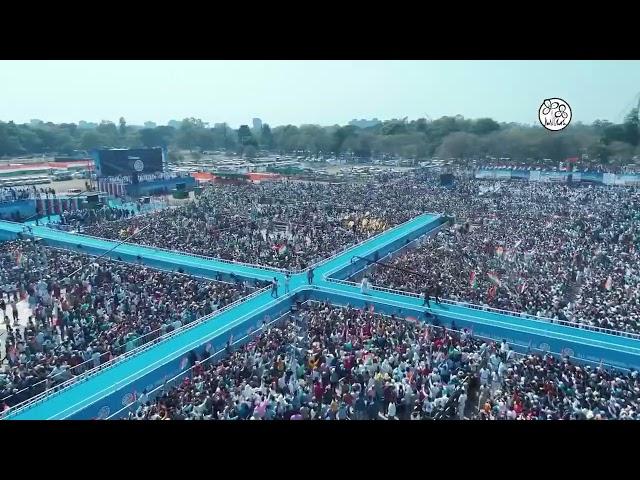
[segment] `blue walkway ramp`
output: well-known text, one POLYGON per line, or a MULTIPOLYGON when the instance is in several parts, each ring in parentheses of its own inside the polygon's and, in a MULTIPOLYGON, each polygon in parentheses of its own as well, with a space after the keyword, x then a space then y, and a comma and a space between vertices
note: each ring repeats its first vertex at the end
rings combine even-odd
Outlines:
MULTIPOLYGON (((41 226, 33 226, 28 234, 45 240, 49 245, 72 250, 82 253, 100 255, 110 251, 108 257, 117 258, 133 263, 142 263, 149 266, 170 270, 177 270, 181 268, 185 272, 210 278, 216 278, 218 273, 227 277, 232 274, 245 279, 255 279, 269 282, 275 276, 282 280, 284 270, 216 259, 209 257, 129 243, 120 244, 119 242, 81 234, 72 233, 41 226)), ((26 230, 22 224, 5 221, 0 221, 0 230, 8 234, 25 234, 26 230)))

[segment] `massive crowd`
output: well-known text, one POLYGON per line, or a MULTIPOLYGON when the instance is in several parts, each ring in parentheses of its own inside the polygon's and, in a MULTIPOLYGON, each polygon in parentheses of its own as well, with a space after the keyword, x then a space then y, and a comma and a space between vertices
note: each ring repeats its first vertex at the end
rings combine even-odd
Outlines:
MULTIPOLYGON (((441 187, 432 178, 411 174, 366 184, 274 183, 211 186, 187 205, 136 216, 122 209, 63 214, 63 224, 81 226, 86 233, 120 240, 132 235, 135 242, 232 260, 301 270, 341 249, 424 212, 442 212, 456 220, 416 248, 381 261, 367 276, 374 284, 619 331, 640 333, 640 199, 636 188, 459 180, 454 188, 441 187)), ((262 329, 253 341, 219 361, 202 358, 184 382, 135 407, 131 417, 142 419, 420 419, 448 417, 490 419, 542 419, 637 418, 640 383, 636 373, 616 372, 533 354, 517 355, 504 343, 492 343, 462 332, 321 304, 306 305, 287 322, 262 329)), ((152 332, 172 330, 245 295, 249 287, 211 282, 110 261, 93 261, 82 255, 46 247, 29 241, 3 242, 0 254, 0 314, 6 325, 6 353, 0 374, 0 397, 10 406, 133 347, 152 332), (27 300, 32 313, 25 326, 15 324, 18 301, 27 300)))
POLYGON ((233 185, 217 185, 207 188, 195 201, 183 206, 125 220, 106 223, 87 228, 87 233, 114 239, 127 237, 137 230, 136 242, 225 259, 284 268, 303 269, 335 252, 424 212, 427 206, 413 190, 412 185, 387 188, 381 184, 364 185, 291 182, 233 185))
POLYGON ((416 248, 391 259, 384 259, 368 277, 372 283, 392 288, 428 294, 439 286, 445 298, 482 304, 544 317, 622 331, 640 333, 640 198, 636 189, 509 182, 487 187, 486 182, 461 182, 453 191, 434 186, 431 196, 431 210, 447 212, 456 218, 456 224, 446 228, 416 248))
POLYGON ((265 325, 250 342, 235 351, 229 347, 224 359, 215 361, 207 357, 197 359, 189 374, 179 377, 178 384, 168 385, 152 399, 146 391, 130 409, 129 418, 139 420, 218 420, 336 420, 507 419, 637 419, 639 414, 640 379, 635 371, 629 373, 571 364, 569 360, 531 354, 517 355, 505 341, 493 342, 473 337, 470 333, 393 317, 386 317, 364 310, 315 303, 306 305, 282 323, 265 325))
POLYGON ((5 350, 0 367, 0 401, 6 406, 11 406, 161 335, 193 321, 245 296, 252 289, 248 285, 206 281, 182 274, 165 272, 144 267, 91 257, 45 246, 30 240, 3 242, 0 254, 0 316, 6 327, 5 350), (22 301, 28 303, 27 318, 16 319, 19 314, 17 303, 22 301))

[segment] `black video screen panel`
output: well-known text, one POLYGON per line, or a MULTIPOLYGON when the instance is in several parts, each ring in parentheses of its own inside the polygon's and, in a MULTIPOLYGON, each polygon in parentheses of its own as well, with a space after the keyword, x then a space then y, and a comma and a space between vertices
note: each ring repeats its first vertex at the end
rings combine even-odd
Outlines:
POLYGON ((153 173, 163 171, 163 157, 161 148, 154 148, 152 149, 105 150, 98 150, 99 170, 101 176, 116 176, 123 175, 128 176, 134 174, 153 173))
POLYGON ((455 178, 453 174, 441 174, 440 177, 440 182, 442 186, 452 186, 454 183, 455 178))

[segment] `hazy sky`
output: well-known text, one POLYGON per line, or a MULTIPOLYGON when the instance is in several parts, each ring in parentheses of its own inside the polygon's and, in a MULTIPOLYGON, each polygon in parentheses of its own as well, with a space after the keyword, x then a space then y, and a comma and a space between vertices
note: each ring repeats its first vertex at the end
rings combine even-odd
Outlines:
POLYGON ((129 124, 141 124, 148 119, 162 125, 169 120, 194 116, 211 123, 227 121, 233 128, 256 117, 272 125, 313 123, 322 125, 344 124, 354 118, 417 118, 461 114, 468 118, 491 117, 497 120, 536 123, 538 107, 544 98, 561 97, 571 105, 574 121, 591 122, 597 118, 620 121, 640 91, 640 61, 0 61, 0 120, 22 123, 34 118, 56 122, 98 121, 105 119, 116 121, 123 115, 129 124))

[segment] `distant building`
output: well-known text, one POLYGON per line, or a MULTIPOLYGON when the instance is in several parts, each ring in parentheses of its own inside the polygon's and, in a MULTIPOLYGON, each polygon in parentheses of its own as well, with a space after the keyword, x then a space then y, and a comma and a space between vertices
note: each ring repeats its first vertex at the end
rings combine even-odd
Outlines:
POLYGON ((182 122, 177 120, 170 120, 167 125, 171 127, 173 127, 177 129, 181 127, 182 122))
POLYGON ((151 128, 156 128, 157 124, 154 122, 150 121, 146 121, 145 123, 144 121, 144 128, 148 128, 153 129, 151 128))
POLYGON ((253 126, 253 130, 257 132, 260 132, 262 129, 262 120, 259 118, 253 118, 252 120, 253 126))
POLYGON ((217 129, 225 129, 227 125, 226 123, 214 123, 214 128, 217 129))
POLYGON ((367 128, 373 127, 382 123, 381 121, 376 118, 371 119, 373 120, 360 119, 362 120, 353 119, 353 120, 349 122, 349 125, 364 129, 367 128))
POLYGON ((30 125, 33 126, 39 126, 43 124, 43 121, 38 119, 31 119, 30 121, 30 125))

